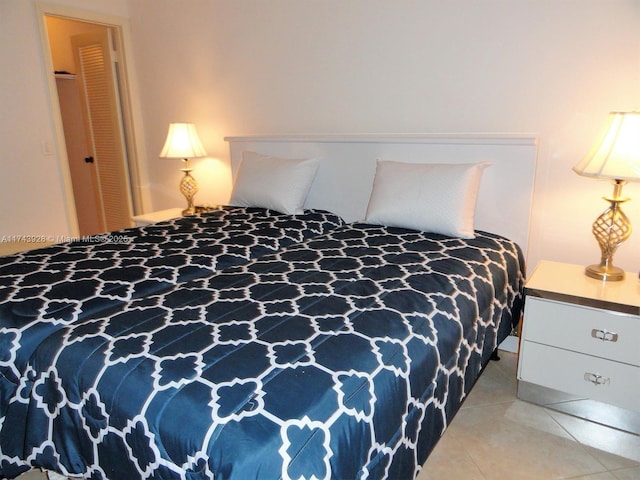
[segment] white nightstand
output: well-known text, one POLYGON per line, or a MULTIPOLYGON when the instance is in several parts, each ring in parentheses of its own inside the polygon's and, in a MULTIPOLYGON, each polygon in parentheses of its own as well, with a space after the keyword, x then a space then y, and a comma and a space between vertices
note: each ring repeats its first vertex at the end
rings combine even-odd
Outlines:
POLYGON ((136 226, 141 226, 148 225, 162 221, 168 220, 182 216, 182 208, 173 208, 171 209, 163 210, 140 215, 131 217, 133 222, 134 222, 136 226))
POLYGON ((640 435, 640 282, 636 273, 627 273, 624 281, 606 282, 586 277, 583 266, 541 261, 525 285, 525 310, 521 339, 518 372, 518 398, 536 403, 584 418, 635 433, 640 435))

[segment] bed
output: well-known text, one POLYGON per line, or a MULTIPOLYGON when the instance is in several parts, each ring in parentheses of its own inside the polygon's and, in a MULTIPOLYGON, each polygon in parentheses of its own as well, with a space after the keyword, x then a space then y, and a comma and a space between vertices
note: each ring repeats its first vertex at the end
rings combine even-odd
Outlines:
MULTIPOLYGON (((47 333, 34 347, 16 348, 9 362, 25 364, 0 420, 0 473, 10 479, 32 466, 84 478, 414 478, 496 348, 519 319, 524 279, 528 217, 536 147, 533 137, 473 136, 327 137, 230 137, 234 176, 242 169, 244 151, 258 151, 262 166, 279 159, 322 158, 305 197, 306 208, 333 211, 350 222, 259 257, 177 282, 169 287, 128 299, 106 310, 94 311, 47 333), (452 235, 386 224, 390 201, 379 171, 400 165, 379 163, 381 155, 404 164, 411 179, 423 163, 483 166, 477 197, 478 213, 472 234, 452 235), (503 207, 504 218, 480 213, 486 202, 503 207), (334 203, 343 185, 347 186, 342 208, 334 203), (374 192, 382 192, 378 209, 372 209, 374 192), (349 177, 350 163, 362 165, 349 177)), ((415 206, 401 207, 396 216, 410 211, 407 221, 413 222, 415 206)))
POLYGON ((45 319, 53 316, 74 318, 102 310, 129 300, 165 289, 171 286, 257 257, 339 226, 343 223, 342 219, 329 212, 308 210, 294 214, 260 208, 226 206, 212 211, 103 235, 88 236, 72 241, 17 254, 0 257, 0 317, 7 321, 12 318, 45 319))
POLYGON ((92 315, 98 316, 128 301, 165 290, 175 285, 260 256, 342 225, 343 220, 330 212, 310 210, 280 212, 263 208, 226 206, 206 213, 179 218, 142 227, 132 228, 106 235, 91 236, 22 253, 0 257, 0 347, 0 415, 4 411, 8 400, 24 371, 30 350, 49 333, 92 315), (23 357, 16 357, 15 350, 22 350, 23 357))

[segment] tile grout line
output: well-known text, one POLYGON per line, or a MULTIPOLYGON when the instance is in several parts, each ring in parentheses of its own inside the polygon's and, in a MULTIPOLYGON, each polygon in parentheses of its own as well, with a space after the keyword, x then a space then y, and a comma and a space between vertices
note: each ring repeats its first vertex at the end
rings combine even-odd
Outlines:
MULTIPOLYGON (((463 446, 462 445, 462 449, 467 457, 469 458, 480 474, 484 480, 488 480, 487 476, 480 466, 475 460, 474 456, 463 446)), ((486 408, 491 405, 483 405, 485 406, 468 407, 471 408, 486 408)))
MULTIPOLYGON (((594 472, 590 475, 605 473, 610 473, 611 471, 595 456, 589 452, 588 448, 594 448, 584 444, 577 439, 572 433, 559 422, 558 422, 554 416, 549 413, 549 409, 542 407, 545 414, 568 435, 569 435, 574 442, 580 447, 583 452, 595 460, 598 464, 602 466, 603 471, 599 472, 594 472)), ((568 476, 566 480, 573 478, 581 478, 580 474, 579 476, 569 477, 568 476)))

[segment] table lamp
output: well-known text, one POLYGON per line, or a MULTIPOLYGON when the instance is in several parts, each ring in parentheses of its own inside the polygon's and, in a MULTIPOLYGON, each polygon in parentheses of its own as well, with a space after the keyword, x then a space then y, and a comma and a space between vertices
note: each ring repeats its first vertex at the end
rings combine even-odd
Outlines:
POLYGON ((624 270, 613 265, 613 256, 619 245, 628 239, 632 230, 630 221, 622 211, 620 205, 629 199, 621 196, 623 185, 628 181, 640 181, 640 112, 611 112, 609 116, 605 131, 600 139, 585 158, 576 164, 572 169, 578 174, 599 179, 609 179, 613 184, 613 196, 603 198, 611 204, 593 223, 592 230, 601 250, 601 260, 599 264, 587 266, 584 272, 587 276, 605 281, 621 281, 624 277, 624 270))
POLYGON ((205 157, 207 154, 200 141, 196 131, 195 125, 191 123, 170 123, 167 138, 164 146, 160 154, 160 158, 178 158, 183 160, 184 164, 184 168, 180 169, 185 173, 179 185, 181 193, 187 198, 188 207, 181 213, 184 215, 191 215, 195 213, 195 207, 193 202, 193 198, 198 190, 198 185, 196 180, 191 174, 192 169, 189 166, 189 158, 205 157))

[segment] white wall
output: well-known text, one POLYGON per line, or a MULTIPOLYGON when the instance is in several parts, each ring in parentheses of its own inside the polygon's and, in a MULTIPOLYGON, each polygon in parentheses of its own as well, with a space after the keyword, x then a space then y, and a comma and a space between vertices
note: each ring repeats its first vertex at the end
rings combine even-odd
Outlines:
POLYGON ((45 155, 42 150, 42 142, 53 142, 54 137, 39 35, 33 1, 0 0, 0 62, 2 70, 0 77, 0 103, 2 110, 0 121, 0 143, 2 154, 0 158, 0 236, 35 234, 61 234, 69 232, 65 213, 59 162, 55 155, 45 155))
MULTIPOLYGON (((587 264, 597 261, 600 253, 590 231, 592 221, 607 206, 601 197, 610 193, 610 184, 577 176, 570 169, 589 149, 610 111, 640 109, 640 2, 636 0, 355 0, 59 0, 52 2, 130 18, 143 116, 153 209, 183 205, 177 186, 181 174, 175 162, 158 158, 170 121, 195 121, 210 158, 192 162, 202 188, 196 199, 201 203, 225 202, 230 191, 225 134, 278 133, 530 132, 538 134, 540 142, 530 264, 543 258, 587 264)), ((54 138, 52 117, 33 0, 0 0, 0 95, 2 112, 0 134, 0 234, 69 233, 58 157, 43 154, 41 144, 54 138)), ((640 233, 636 232, 616 255, 616 264, 634 272, 640 268, 640 233)), ((640 232, 640 184, 624 187, 631 200, 624 208, 640 232)))
MULTIPOLYGON (((163 209, 183 202, 174 186, 181 176, 177 166, 151 157, 161 149, 170 121, 195 121, 211 159, 193 162, 200 183, 211 182, 196 197, 201 202, 225 201, 229 182, 221 165, 228 157, 224 136, 257 133, 520 132, 537 133, 540 143, 530 256, 531 267, 541 258, 587 264, 599 261, 599 249, 590 232, 592 221, 608 205, 600 198, 612 192, 609 184, 577 176, 570 168, 588 151, 603 125, 609 111, 640 109, 640 2, 636 0, 369 0, 365 2, 353 0, 128 0, 141 91, 153 183, 164 187, 154 192, 154 207, 163 209), (223 185, 217 186, 211 176, 222 175, 223 185)), ((636 233, 617 253, 615 262, 629 271, 640 269, 640 233, 636 233)), ((631 184, 624 189, 634 200, 624 207, 640 231, 640 186, 631 184)))

